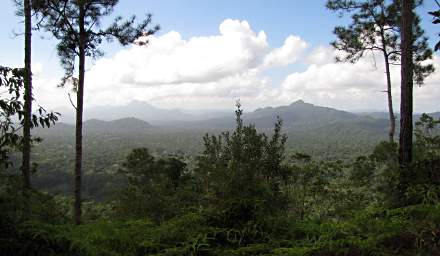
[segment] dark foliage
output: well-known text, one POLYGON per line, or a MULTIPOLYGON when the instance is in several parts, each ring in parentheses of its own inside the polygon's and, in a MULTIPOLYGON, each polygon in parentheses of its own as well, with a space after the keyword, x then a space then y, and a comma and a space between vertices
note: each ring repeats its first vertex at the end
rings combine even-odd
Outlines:
MULTIPOLYGON (((14 69, 0 66, 0 88, 4 90, 7 95, 0 98, 0 118, 1 122, 0 141, 0 168, 4 169, 9 167, 11 163, 9 156, 12 149, 16 149, 21 146, 23 138, 19 132, 24 124, 24 107, 22 95, 23 89, 23 83, 25 71, 22 69, 14 69)), ((59 113, 47 112, 44 108, 40 106, 35 114, 32 114, 31 123, 32 128, 40 126, 43 127, 49 127, 58 120, 59 113)))
MULTIPOLYGON (((439 8, 439 10, 430 12, 428 13, 433 16, 433 20, 432 23, 435 24, 439 24, 440 22, 440 5, 438 1, 436 0, 436 3, 439 8)), ((434 46, 435 51, 438 51, 440 48, 440 41, 436 43, 435 48, 434 46)), ((440 37, 440 34, 439 35, 440 37)))
POLYGON ((286 210, 286 199, 281 190, 282 184, 286 181, 287 169, 282 163, 284 159, 284 147, 287 137, 281 133, 281 119, 276 122, 272 137, 268 137, 264 134, 257 132, 254 125, 243 125, 242 110, 239 104, 236 113, 236 129, 231 133, 225 132, 218 136, 205 135, 204 140, 204 151, 197 161, 196 174, 200 181, 207 204, 207 210, 211 212, 213 224, 222 227, 259 229, 258 225, 267 218, 274 217, 286 210))

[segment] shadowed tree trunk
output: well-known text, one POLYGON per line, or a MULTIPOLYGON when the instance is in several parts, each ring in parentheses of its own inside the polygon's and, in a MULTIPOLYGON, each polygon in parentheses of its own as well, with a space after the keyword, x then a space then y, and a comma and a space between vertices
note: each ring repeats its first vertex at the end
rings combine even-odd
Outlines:
POLYGON ((32 103, 32 82, 31 59, 31 39, 32 35, 31 12, 31 0, 24 0, 25 33, 25 53, 24 62, 25 66, 24 89, 24 115, 23 136, 22 159, 22 164, 23 188, 24 192, 30 189, 31 186, 30 181, 30 159, 31 141, 30 136, 31 125, 32 103))
POLYGON ((391 79, 390 64, 389 59, 390 55, 389 55, 386 43, 386 39, 385 32, 383 28, 382 27, 380 31, 384 60, 385 64, 385 68, 387 87, 386 93, 387 93, 388 110, 389 116, 389 120, 390 124, 389 131, 388 136, 389 134, 389 141, 390 143, 394 143, 394 137, 395 133, 396 121, 393 108, 392 89, 391 79))
POLYGON ((412 33, 413 15, 414 17, 413 8, 413 0, 402 0, 402 19, 401 30, 402 46, 401 69, 401 107, 400 111, 401 113, 399 145, 399 163, 402 170, 407 169, 412 160, 412 147, 413 125, 412 117, 413 111, 413 73, 412 46, 413 42, 412 33))
POLYGON ((86 36, 84 24, 84 6, 80 4, 79 21, 79 61, 78 80, 77 93, 76 116, 76 141, 75 178, 75 189, 74 216, 74 220, 76 224, 80 224, 82 212, 81 208, 82 170, 82 132, 83 110, 84 86, 85 64, 85 46, 86 36))
POLYGON ((390 124, 389 131, 388 136, 389 134, 389 141, 390 143, 394 143, 394 138, 396 122, 393 108, 392 91, 391 79, 390 68, 388 52, 385 49, 383 52, 385 63, 386 74, 387 86, 387 92, 386 90, 387 95, 389 115, 389 120, 390 124))

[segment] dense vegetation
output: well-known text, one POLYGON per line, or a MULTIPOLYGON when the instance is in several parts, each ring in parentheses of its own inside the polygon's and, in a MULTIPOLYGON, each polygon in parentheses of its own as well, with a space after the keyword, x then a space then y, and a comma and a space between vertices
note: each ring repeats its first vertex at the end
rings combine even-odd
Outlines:
MULTIPOLYGON (((190 163, 194 163, 194 158, 203 151, 203 137, 205 133, 218 134, 225 130, 233 131, 234 127, 234 121, 232 117, 212 119, 204 121, 204 127, 199 127, 202 121, 184 122, 177 122, 168 125, 152 123, 133 118, 127 118, 110 121, 103 121, 92 119, 84 122, 84 181, 83 192, 86 199, 102 200, 120 186, 120 177, 114 175, 133 148, 147 147, 154 156, 178 155, 190 163)), ((381 118, 375 118, 317 106, 302 102, 295 102, 288 106, 275 108, 266 108, 243 114, 244 123, 248 124, 253 123, 259 132, 263 132, 269 135, 273 132, 271 127, 278 116, 283 120, 283 130, 288 137, 285 145, 287 155, 297 152, 309 154, 316 160, 342 160, 348 162, 360 155, 369 154, 378 142, 386 139, 387 121, 381 118)), ((35 135, 40 137, 42 141, 34 146, 32 157, 38 165, 37 171, 33 176, 33 186, 53 194, 71 195, 72 170, 74 166, 74 126, 63 123, 58 123, 50 129, 37 129, 33 131, 35 135)), ((15 164, 12 168, 18 169, 20 156, 14 153, 13 158, 15 164)))
MULTIPOLYGON (((24 69, 0 68, 0 86, 3 92, 0 102, 0 255, 268 255, 440 255, 440 119, 424 114, 418 117, 412 132, 412 111, 402 113, 401 126, 411 133, 409 141, 401 136, 398 144, 391 140, 378 142, 387 135, 381 121, 355 116, 350 113, 310 106, 300 102, 276 110, 280 117, 270 119, 274 109, 265 107, 245 116, 238 102, 232 126, 226 125, 224 131, 212 130, 203 136, 198 131, 174 133, 175 138, 167 139, 169 129, 153 133, 154 126, 136 119, 113 120, 112 128, 98 120, 86 121, 85 168, 72 155, 83 155, 81 139, 65 136, 74 129, 63 123, 56 127, 49 143, 20 132, 21 125, 49 127, 58 119, 57 113, 46 113, 42 107, 25 122, 24 115, 30 114, 23 100, 23 89, 29 87, 30 64, 24 69), (32 159, 41 166, 33 165, 33 188, 26 184, 27 171, 19 174, 20 152, 30 152, 23 141, 29 140, 34 143, 32 159), (81 197, 83 168, 86 175, 84 180, 88 198, 81 197), (312 154, 298 151, 298 142, 308 146, 312 154), (319 140, 328 134, 334 137, 323 146, 319 140), (127 131, 123 123, 132 122, 134 130, 127 131), (316 140, 305 139, 307 132, 316 135, 316 140), (295 115, 290 111, 293 105, 302 110, 295 115), (402 163, 402 150, 411 154, 402 163), (191 147, 191 140, 202 142, 199 146, 191 147), (313 121, 297 122, 311 116, 313 121), (75 191, 75 198, 68 194, 68 190, 75 191)), ((64 34, 49 22, 64 26, 80 10, 80 34, 84 33, 84 10, 97 3, 108 7, 102 14, 100 5, 88 10, 96 16, 108 14, 118 1, 66 1, 70 12, 52 13, 44 6, 59 1, 35 1, 34 11, 47 19, 43 25, 63 40, 59 46, 64 54, 64 63, 74 69, 77 42, 84 62, 84 42, 90 39, 88 47, 100 45, 101 39, 84 34, 75 41, 75 30, 64 34)), ((402 1, 408 5, 402 23, 411 26, 407 19, 414 1, 402 1)), ((401 99, 412 108, 412 88, 406 96, 401 99)), ((413 83, 402 71, 402 88, 413 83)), ((75 127, 82 134, 82 109, 75 127)), ((411 62, 412 55, 402 51, 402 60, 411 62)), ((121 33, 116 22, 110 32, 121 33)), ((132 32, 131 21, 122 26, 132 32)), ((406 32, 406 43, 411 42, 411 33, 406 32)), ((39 130, 43 136, 47 130, 39 130)))
POLYGON ((429 255, 439 253, 440 240, 439 175, 440 150, 439 121, 424 114, 417 124, 414 175, 408 190, 407 200, 402 204, 396 196, 400 182, 396 145, 385 142, 378 144, 371 155, 359 157, 350 162, 315 160, 305 153, 285 154, 286 137, 282 132, 282 121, 277 121, 270 137, 258 132, 253 125, 243 125, 240 108, 236 110, 236 129, 216 136, 205 135, 203 152, 191 163, 179 156, 157 156, 145 148, 134 149, 127 157, 116 174, 121 189, 101 203, 89 201, 84 204, 85 224, 78 226, 70 224, 71 198, 59 196, 55 197, 34 190, 29 199, 25 199, 19 191, 19 179, 14 175, 3 177, 1 195, 2 231, 1 250, 8 253, 17 252, 22 255, 287 255, 429 255), (31 211, 24 208, 23 200, 30 200, 31 211))

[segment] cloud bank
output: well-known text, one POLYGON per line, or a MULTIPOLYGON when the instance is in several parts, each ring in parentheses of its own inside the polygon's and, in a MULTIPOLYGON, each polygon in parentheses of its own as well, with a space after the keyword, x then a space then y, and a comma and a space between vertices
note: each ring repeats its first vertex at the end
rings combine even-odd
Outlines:
MULTIPOLYGON (((201 36, 184 39, 177 31, 171 31, 162 35, 149 38, 150 42, 148 46, 133 46, 121 50, 111 57, 101 58, 89 67, 86 78, 85 106, 106 105, 124 105, 133 100, 145 101, 158 106, 168 108, 232 108, 239 98, 247 110, 268 105, 284 105, 300 99, 316 104, 345 109, 385 109, 386 105, 384 68, 381 58, 371 55, 364 58, 355 64, 334 62, 334 58, 337 53, 329 46, 311 46, 298 35, 288 35, 280 46, 269 45, 268 37, 264 31, 255 32, 247 21, 228 19, 220 23, 218 35, 201 36)), ((69 104, 66 90, 54 89, 58 79, 52 78, 44 78, 44 69, 40 66, 35 80, 37 90, 36 95, 42 103, 54 108, 69 104)), ((436 103, 440 95, 440 74, 438 71, 426 80, 426 84, 420 88, 415 88, 416 111, 427 111, 440 110, 436 103)), ((392 78, 396 109, 398 105, 400 67, 392 67, 392 78)), ((440 70, 440 60, 436 57, 433 61, 440 70)))

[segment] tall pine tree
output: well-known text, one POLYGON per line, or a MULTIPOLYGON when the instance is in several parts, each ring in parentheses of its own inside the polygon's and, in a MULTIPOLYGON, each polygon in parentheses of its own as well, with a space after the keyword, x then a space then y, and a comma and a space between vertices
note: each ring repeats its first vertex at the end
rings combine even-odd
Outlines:
MULTIPOLYGON (((141 36, 147 36, 153 34, 160 29, 158 26, 150 27, 153 18, 149 15, 137 25, 135 25, 135 16, 126 21, 122 21, 122 17, 117 17, 111 25, 104 29, 101 26, 101 19, 110 15, 117 4, 119 0, 38 0, 42 2, 38 6, 37 10, 44 20, 42 27, 51 33, 59 41, 57 48, 61 63, 65 70, 65 75, 62 80, 61 85, 71 82, 77 95, 76 104, 76 142, 75 151, 76 155, 75 160, 75 183, 74 220, 76 224, 81 224, 81 198, 82 168, 83 150, 82 146, 83 134, 82 130, 83 116, 84 86, 86 62, 86 57, 98 57, 103 54, 99 47, 103 40, 111 41, 117 39, 123 46, 132 43, 141 36), (78 71, 77 76, 74 75, 76 64, 76 60, 78 60, 78 71)), ((149 41, 145 41, 140 44, 145 44, 149 41)))
MULTIPOLYGON (((334 32, 338 39, 331 44, 337 49, 345 52, 347 54, 342 58, 336 60, 343 61, 356 62, 368 52, 378 52, 383 56, 385 68, 386 80, 386 88, 390 126, 389 129, 389 141, 394 143, 395 127, 396 127, 392 95, 392 86, 390 66, 394 64, 400 64, 401 55, 400 36, 400 16, 401 18, 400 4, 398 0, 391 1, 381 0, 328 0, 327 4, 327 8, 342 13, 351 13, 352 23, 346 27, 339 26, 335 28, 334 32)), ((413 34, 416 41, 414 45, 416 49, 413 57, 416 63, 415 80, 417 84, 423 84, 424 78, 433 72, 435 68, 430 64, 422 64, 423 61, 432 58, 432 52, 428 45, 424 32, 420 26, 420 20, 417 16, 413 21, 415 27, 413 34)), ((417 5, 422 4, 419 0, 417 5)))
POLYGON ((31 161, 30 157, 31 149, 32 107, 32 73, 31 64, 32 42, 32 8, 33 0, 13 0, 17 8, 17 15, 24 18, 24 84, 24 91, 23 100, 24 104, 23 115, 23 121, 22 152, 22 163, 21 170, 22 174, 23 192, 25 192, 31 188, 30 174, 31 170, 31 161))
POLYGON ((31 48, 32 26, 31 0, 24 0, 25 33, 25 55, 24 62, 25 66, 24 95, 24 116, 23 137, 22 160, 23 186, 25 190, 30 189, 30 161, 31 139, 30 137, 32 108, 32 81, 31 58, 31 48))

